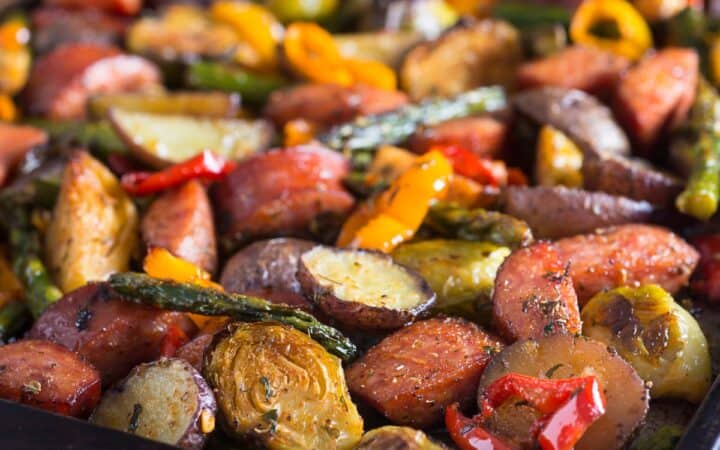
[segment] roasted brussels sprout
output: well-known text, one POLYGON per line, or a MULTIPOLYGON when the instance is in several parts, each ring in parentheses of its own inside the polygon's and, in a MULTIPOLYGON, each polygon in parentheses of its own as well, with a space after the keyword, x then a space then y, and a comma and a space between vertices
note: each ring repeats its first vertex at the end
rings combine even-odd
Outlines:
POLYGON ((459 315, 478 322, 488 318, 489 307, 495 278, 498 268, 510 253, 509 248, 489 243, 437 239, 405 244, 397 248, 392 255, 397 262, 417 271, 428 283, 437 296, 435 310, 459 315))
POLYGON ((135 206, 123 190, 114 175, 103 165, 85 152, 75 152, 66 166, 59 195, 46 236, 47 263, 61 289, 66 293, 91 281, 102 280, 113 273, 127 270, 129 261, 137 241, 138 216, 135 206))
POLYGON ((274 323, 236 323, 217 336, 212 346, 205 355, 204 375, 214 390, 221 415, 221 423, 230 434, 237 438, 255 443, 269 449, 351 449, 360 440, 363 430, 363 421, 349 395, 340 360, 331 355, 305 334, 290 327, 274 323))
POLYGON ((415 450, 443 450, 447 448, 443 445, 434 442, 423 432, 409 427, 393 426, 384 426, 367 432, 354 450, 381 450, 392 449, 415 450))
POLYGON ((664 397, 682 398, 692 402, 699 402, 708 390, 711 379, 711 364, 707 341, 699 325, 690 314, 673 300, 672 296, 658 285, 646 285, 638 288, 622 287, 598 294, 589 301, 582 310, 583 334, 614 347, 626 360, 630 362, 644 380, 651 382, 651 394, 653 398, 664 397))

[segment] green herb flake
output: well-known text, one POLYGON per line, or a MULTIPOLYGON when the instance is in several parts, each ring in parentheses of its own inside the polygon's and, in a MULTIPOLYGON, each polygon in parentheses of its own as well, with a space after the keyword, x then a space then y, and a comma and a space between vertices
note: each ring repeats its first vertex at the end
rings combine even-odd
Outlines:
POLYGON ((260 377, 260 382, 263 386, 265 394, 265 400, 268 401, 274 396, 275 392, 269 380, 266 376, 265 377, 264 375, 260 377))
POLYGON ((262 419, 269 424, 269 431, 271 434, 276 432, 277 426, 277 420, 279 416, 276 409, 272 409, 267 411, 267 412, 263 414, 262 419))
POLYGON ((33 380, 23 384, 23 391, 26 393, 35 395, 39 394, 42 390, 42 385, 39 381, 35 380, 33 380))
POLYGON ((562 363, 558 363, 546 371, 545 375, 547 378, 551 378, 556 371, 563 365, 562 363))

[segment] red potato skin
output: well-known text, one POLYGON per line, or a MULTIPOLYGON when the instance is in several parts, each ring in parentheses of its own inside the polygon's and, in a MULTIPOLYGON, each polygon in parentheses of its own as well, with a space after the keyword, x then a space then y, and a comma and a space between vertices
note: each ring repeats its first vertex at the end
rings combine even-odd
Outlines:
POLYGON ((44 116, 51 119, 80 119, 85 117, 85 108, 88 97, 96 94, 141 91, 160 86, 161 76, 156 66, 143 58, 124 54, 117 48, 100 44, 82 43, 64 45, 41 57, 33 67, 23 96, 30 114, 44 116))
POLYGON ((44 0, 44 5, 75 9, 98 9, 113 13, 128 15, 134 15, 138 13, 142 7, 143 0, 44 0))
POLYGON ((27 152, 31 149, 41 145, 45 145, 48 141, 48 135, 42 130, 28 126, 21 126, 4 123, 0 123, 0 186, 5 184, 14 168, 20 163, 27 152))
POLYGON ((297 119, 304 119, 322 126, 329 126, 349 121, 360 115, 376 114, 389 111, 404 105, 409 101, 407 97, 403 92, 383 90, 362 85, 347 87, 331 84, 307 84, 275 92, 270 97, 263 114, 280 128, 288 122, 297 119))
POLYGON ((636 286, 653 283, 661 286, 670 293, 674 293, 686 285, 699 260, 699 254, 693 247, 681 238, 665 228, 650 225, 630 224, 601 230, 591 234, 581 235, 558 240, 555 245, 560 258, 570 263, 570 273, 581 307, 598 292, 621 286, 636 286))
POLYGON ((458 145, 471 151, 482 158, 493 158, 497 156, 503 147, 507 131, 506 124, 490 117, 468 117, 448 121, 422 129, 413 134, 408 142, 409 147, 413 152, 421 154, 427 152, 432 147, 438 145, 458 145))
POLYGON ((575 45, 562 50, 548 57, 525 63, 519 68, 517 82, 519 89, 524 89, 548 86, 555 86, 581 90, 597 96, 604 97, 612 92, 623 74, 630 66, 630 60, 605 51, 579 45, 575 45))
POLYGON ((694 101, 698 79, 699 65, 699 58, 695 50, 680 48, 666 48, 642 61, 625 75, 618 86, 613 106, 613 110, 621 123, 643 152, 647 154, 649 149, 665 131, 674 129, 684 120, 694 101))
POLYGON ((217 246, 212 208, 204 187, 198 180, 191 180, 178 188, 165 192, 150 205, 141 223, 141 231, 144 241, 148 248, 157 247, 166 249, 174 255, 189 261, 213 274, 217 269, 217 246))
POLYGON ((395 424, 424 428, 442 423, 444 408, 456 401, 467 407, 472 403, 482 371, 491 358, 493 352, 502 349, 502 342, 483 331, 477 325, 458 318, 433 318, 410 325, 385 338, 345 371, 350 392, 355 397, 363 400, 378 410, 395 424))
POLYGON ((177 327, 188 337, 194 336, 196 328, 192 321, 182 313, 166 311, 151 307, 127 302, 114 298, 104 283, 87 285, 67 294, 60 300, 48 308, 36 321, 28 334, 29 338, 47 340, 61 345, 77 353, 91 363, 99 370, 104 387, 124 377, 135 365, 157 359, 160 355, 165 337, 172 327, 177 327))
POLYGON ((0 347, 0 398, 18 402, 59 414, 82 418, 87 417, 100 400, 101 388, 100 376, 97 370, 79 356, 62 346, 44 340, 24 340, 0 347))
POLYGON ((497 273, 493 298, 493 326, 509 343, 521 339, 535 338, 560 333, 576 334, 581 332, 581 322, 577 298, 568 270, 567 264, 563 262, 551 243, 540 242, 528 247, 515 250, 504 262, 497 273))
POLYGON ((318 145, 306 145, 284 149, 271 151, 255 155, 239 163, 236 169, 215 186, 213 194, 218 213, 218 225, 221 233, 239 241, 256 236, 290 235, 305 236, 311 221, 320 214, 348 214, 355 200, 341 185, 349 170, 348 161, 341 155, 318 145))

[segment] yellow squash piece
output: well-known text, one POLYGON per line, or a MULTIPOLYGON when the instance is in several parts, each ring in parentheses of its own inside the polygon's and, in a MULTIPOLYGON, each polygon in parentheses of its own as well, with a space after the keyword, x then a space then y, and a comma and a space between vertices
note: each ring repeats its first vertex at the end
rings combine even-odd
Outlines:
POLYGON ((585 0, 576 11, 572 19, 570 30, 571 37, 575 43, 602 49, 633 60, 638 60, 648 50, 653 46, 652 36, 649 26, 643 17, 632 4, 625 0, 585 0), (610 25, 617 29, 619 37, 604 37, 594 34, 594 29, 603 25, 610 25))
POLYGON ((540 131, 538 141, 535 174, 536 182, 543 186, 555 186, 560 185, 570 187, 581 187, 583 181, 582 172, 583 154, 573 141, 560 131, 546 124, 540 131))

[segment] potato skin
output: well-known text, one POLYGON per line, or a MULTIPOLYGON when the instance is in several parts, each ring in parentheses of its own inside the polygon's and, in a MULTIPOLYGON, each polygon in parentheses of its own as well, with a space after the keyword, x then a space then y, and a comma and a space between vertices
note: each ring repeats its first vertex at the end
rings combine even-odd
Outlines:
POLYGON ((96 369, 75 354, 63 347, 47 341, 27 339, 0 347, 0 398, 22 403, 56 413, 76 417, 86 417, 99 401, 101 389, 100 377, 96 369))
POLYGON ((46 235, 46 262, 63 292, 68 292, 89 282, 103 280, 113 273, 127 270, 130 258, 137 242, 138 215, 135 206, 121 187, 114 175, 102 164, 83 151, 74 152, 65 168, 60 191, 46 235))
POLYGON ((348 161, 341 155, 318 145, 305 145, 254 155, 239 163, 236 169, 216 185, 212 194, 217 208, 218 226, 224 237, 240 241, 259 236, 292 235, 301 237, 308 234, 308 228, 312 220, 320 214, 348 214, 355 200, 342 186, 342 181, 349 171, 348 161))
POLYGON ((493 158, 500 153, 507 133, 507 128, 504 123, 491 117, 468 117, 446 121, 436 125, 423 128, 415 132, 410 138, 408 142, 409 147, 413 152, 423 154, 436 145, 458 145, 471 151, 480 157, 493 158))
POLYGON ((493 323, 497 331, 507 340, 511 342, 519 339, 534 338, 560 333, 576 334, 581 332, 580 313, 572 279, 569 277, 567 265, 561 260, 552 244, 545 242, 540 242, 528 247, 519 249, 510 254, 498 271, 493 298, 493 323))
POLYGON ((159 86, 161 78, 159 70, 150 62, 138 56, 124 55, 117 47, 88 43, 72 43, 57 48, 42 57, 33 65, 24 94, 25 103, 30 114, 44 116, 51 119, 80 119, 86 116, 85 108, 87 100, 93 94, 133 91, 141 91, 159 86))
POLYGON ((249 440, 267 449, 352 449, 360 439, 363 429, 363 421, 348 393, 340 360, 327 352, 305 334, 285 325, 257 322, 232 324, 226 331, 217 335, 212 346, 206 353, 203 374, 214 390, 221 415, 221 423, 230 434, 238 439, 249 440))
POLYGON ((504 212, 524 221, 530 226, 535 237, 540 238, 555 239, 594 231, 599 228, 629 223, 644 222, 651 220, 655 211, 652 205, 646 202, 610 195, 603 192, 590 192, 578 189, 571 189, 560 186, 553 187, 538 186, 534 187, 508 187, 503 194, 504 212))
POLYGON ((592 296, 601 291, 621 286, 638 286, 644 284, 658 284, 670 293, 674 293, 687 284, 688 280, 699 260, 699 253, 681 238, 665 228, 655 226, 638 224, 630 224, 599 230, 593 233, 562 239, 556 242, 555 246, 561 258, 570 263, 570 273, 581 306, 585 304, 592 296))
POLYGON ((141 231, 144 242, 148 248, 156 247, 165 248, 176 256, 191 262, 209 272, 214 273, 217 268, 217 247, 212 209, 204 187, 198 180, 191 180, 178 188, 165 192, 151 204, 141 222, 141 231))
POLYGON ((417 322, 398 331, 383 340, 347 369, 346 374, 350 391, 355 397, 363 400, 379 411, 395 424, 423 428, 429 427, 442 422, 444 408, 457 401, 466 406, 476 388, 479 377, 494 352, 502 348, 500 341, 483 331, 474 324, 458 318, 435 318, 417 322))
POLYGON ((47 340, 61 345, 77 353, 95 366, 101 374, 103 385, 107 386, 123 377, 137 364, 157 359, 160 355, 163 338, 171 327, 177 327, 190 337, 196 332, 196 327, 186 315, 118 300, 111 294, 104 283, 87 285, 67 294, 47 309, 35 322, 28 334, 29 338, 47 340))
MULTIPOLYGON (((479 382, 478 397, 479 402, 487 386, 502 376, 512 372, 535 377, 559 379, 594 374, 606 396, 607 406, 606 413, 590 426, 575 447, 578 450, 621 450, 643 420, 648 409, 649 394, 643 381, 629 364, 605 345, 587 338, 564 335, 555 335, 532 340, 519 341, 507 347, 493 358, 485 369, 479 382)), ((520 436, 507 436, 511 439, 520 436)))
POLYGON ((362 85, 347 87, 331 84, 305 84, 273 92, 270 97, 264 109, 264 115, 280 128, 293 119, 305 119, 321 126, 329 126, 350 121, 359 115, 368 115, 386 112, 404 105, 408 102, 407 96, 399 91, 389 91, 362 85))
POLYGON ((302 295, 302 288, 296 276, 299 266, 299 261, 301 254, 313 248, 316 244, 310 241, 292 238, 276 238, 256 242, 240 250, 227 261, 221 275, 220 282, 226 291, 238 293, 254 294, 276 303, 282 303, 297 307, 309 312, 313 310, 313 304, 302 295))
POLYGON ((374 429, 365 433, 355 449, 356 450, 387 450, 391 449, 400 450, 443 450, 447 448, 444 445, 433 442, 426 434, 421 431, 406 427, 393 426, 389 425, 374 429))

